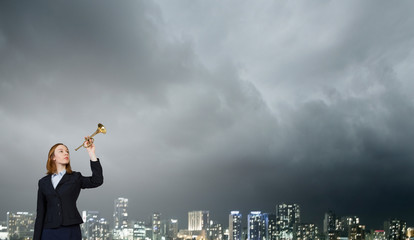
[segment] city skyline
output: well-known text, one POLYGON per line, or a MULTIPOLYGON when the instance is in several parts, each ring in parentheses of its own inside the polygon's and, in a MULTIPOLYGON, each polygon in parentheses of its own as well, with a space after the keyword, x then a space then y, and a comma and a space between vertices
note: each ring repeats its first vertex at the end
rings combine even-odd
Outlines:
MULTIPOLYGON (((162 212, 153 211, 148 216, 131 216, 128 212, 128 205, 129 199, 124 197, 119 197, 114 200, 113 216, 104 216, 101 210, 95 209, 84 209, 80 210, 81 213, 88 212, 98 212, 100 217, 111 223, 111 228, 120 230, 129 226, 133 223, 143 221, 149 224, 153 224, 155 214, 158 216, 156 221, 174 219, 178 220, 179 225, 179 229, 186 229, 192 231, 206 229, 207 225, 203 226, 200 219, 207 219, 208 221, 217 221, 229 230, 230 224, 230 216, 233 214, 240 215, 242 220, 241 224, 243 228, 247 228, 250 214, 256 215, 259 214, 274 214, 277 216, 283 215, 287 216, 288 214, 285 209, 283 212, 277 211, 282 206, 294 206, 295 211, 300 212, 298 204, 292 203, 280 203, 275 205, 274 211, 264 211, 257 209, 244 212, 237 210, 232 210, 227 213, 221 213, 227 216, 227 221, 222 219, 218 219, 214 216, 220 214, 214 212, 210 218, 210 210, 193 210, 173 216, 163 216, 162 212), (176 216, 185 214, 186 218, 177 218, 176 216), (207 213, 207 217, 203 217, 203 213, 207 213), (191 224, 189 219, 193 219, 191 224), (194 220, 195 217, 200 220, 194 220)), ((316 222, 302 221, 298 215, 295 221, 288 223, 290 225, 282 224, 282 229, 293 228, 293 223, 299 223, 314 224, 322 230, 325 223, 326 214, 331 214, 339 219, 345 217, 358 217, 359 221, 358 223, 367 226, 363 219, 360 218, 358 214, 347 214, 341 215, 336 213, 334 208, 323 213, 321 220, 316 222)), ((414 227, 414 223, 409 222, 403 218, 396 216, 382 219, 382 225, 377 227, 367 227, 367 230, 383 230, 385 222, 396 219, 406 222, 408 227, 414 227)), ((31 211, 27 210, 13 211, 34 214, 35 216, 36 211, 31 211)), ((2 220, 0 217, 0 223, 2 220)), ((288 219, 283 220, 287 221, 288 219)))
POLYGON ((92 134, 101 122, 108 133, 95 135, 96 153, 103 167, 104 184, 95 190, 82 190, 78 202, 79 209, 99 210, 106 218, 113 216, 113 199, 122 196, 129 199, 129 215, 134 216, 150 216, 155 211, 179 219, 186 219, 189 211, 209 209, 211 218, 226 221, 229 211, 238 210, 246 215, 251 211, 274 212, 276 203, 298 203, 301 208, 301 221, 321 223, 327 210, 334 210, 338 216, 356 215, 370 228, 379 228, 387 218, 398 218, 414 223, 413 184, 411 177, 414 167, 414 67, 414 27, 414 1, 360 0, 339 1, 334 0, 300 1, 247 0, 175 1, 149 0, 140 1, 84 0, 60 1, 38 0, 24 2, 5 0, 0 2, 0 158, 0 215, 10 211, 35 210, 38 182, 46 173, 45 165, 49 148, 60 141, 70 149, 71 168, 85 176, 91 176, 88 154, 84 148, 75 151, 87 134, 92 134))
MULTIPOLYGON (((229 227, 225 228, 222 223, 210 219, 208 210, 188 211, 188 228, 179 228, 178 219, 167 219, 162 217, 162 213, 154 213, 149 221, 143 221, 128 219, 128 198, 120 197, 114 200, 113 227, 110 226, 108 219, 102 218, 99 211, 82 210, 82 217, 84 221, 82 228, 85 237, 100 238, 127 239, 150 239, 154 240, 165 239, 169 240, 182 239, 193 239, 195 235, 210 240, 293 240, 310 239, 319 240, 337 240, 342 239, 357 240, 374 239, 403 240, 412 236, 414 228, 409 226, 406 221, 399 219, 389 219, 383 223, 384 229, 367 229, 358 216, 338 216, 332 211, 326 212, 322 230, 316 223, 302 223, 301 219, 300 206, 296 204, 278 204, 275 209, 275 213, 264 213, 260 211, 251 211, 247 216, 247 226, 242 226, 242 214, 238 211, 230 211, 229 216, 229 227)), ((28 212, 8 212, 6 224, 9 237, 32 237, 36 213, 28 212)), ((6 236, 3 229, 1 233, 2 238, 6 236)))

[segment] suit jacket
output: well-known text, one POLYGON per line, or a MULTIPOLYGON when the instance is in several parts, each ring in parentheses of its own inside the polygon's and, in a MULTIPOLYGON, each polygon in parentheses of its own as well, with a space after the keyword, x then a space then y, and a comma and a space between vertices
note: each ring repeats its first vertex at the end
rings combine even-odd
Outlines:
POLYGON ((40 179, 38 183, 37 210, 33 240, 40 240, 43 228, 55 228, 83 223, 82 219, 77 208, 76 203, 78 197, 81 189, 98 187, 103 184, 103 180, 102 167, 98 159, 96 162, 90 161, 92 173, 91 177, 83 177, 80 172, 73 171, 71 174, 66 173, 59 182, 55 190, 53 187, 50 174, 40 179))

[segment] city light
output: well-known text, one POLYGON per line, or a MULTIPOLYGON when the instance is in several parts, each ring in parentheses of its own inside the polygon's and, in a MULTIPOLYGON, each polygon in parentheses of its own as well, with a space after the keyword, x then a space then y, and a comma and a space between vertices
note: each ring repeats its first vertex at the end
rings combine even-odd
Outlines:
MULTIPOLYGON (((113 227, 106 219, 101 217, 99 211, 82 211, 82 218, 84 222, 81 227, 84 240, 204 240, 344 240, 411 240, 414 235, 414 228, 407 228, 407 222, 397 219, 386 220, 383 229, 368 231, 365 225, 361 224, 361 219, 357 216, 338 216, 331 211, 327 212, 323 220, 323 230, 319 230, 316 223, 301 223, 300 205, 296 204, 275 204, 275 212, 265 213, 256 210, 249 213, 245 222, 240 211, 230 211, 228 224, 228 228, 223 227, 223 224, 211 219, 209 211, 188 211, 188 229, 179 229, 179 219, 163 219, 161 213, 152 213, 152 221, 136 221, 128 218, 128 198, 121 198, 114 199, 113 227)), ((0 224, 0 240, 7 239, 32 239, 34 225, 36 213, 24 211, 13 212, 9 211, 7 215, 7 221, 0 224)))

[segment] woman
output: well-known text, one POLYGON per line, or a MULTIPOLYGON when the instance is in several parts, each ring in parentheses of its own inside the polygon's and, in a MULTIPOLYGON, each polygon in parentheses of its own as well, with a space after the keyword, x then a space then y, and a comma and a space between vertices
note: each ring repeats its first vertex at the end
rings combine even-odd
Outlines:
POLYGON ((38 187, 37 210, 33 240, 82 240, 80 226, 83 222, 76 205, 76 202, 81 189, 90 188, 95 188, 103 184, 103 177, 101 164, 95 154, 95 146, 89 137, 85 137, 85 141, 84 146, 90 145, 87 149, 90 159, 90 164, 92 172, 92 177, 84 177, 78 172, 72 171, 70 164, 70 157, 68 148, 63 143, 57 143, 50 149, 46 166, 47 170, 47 175, 39 180, 38 187))

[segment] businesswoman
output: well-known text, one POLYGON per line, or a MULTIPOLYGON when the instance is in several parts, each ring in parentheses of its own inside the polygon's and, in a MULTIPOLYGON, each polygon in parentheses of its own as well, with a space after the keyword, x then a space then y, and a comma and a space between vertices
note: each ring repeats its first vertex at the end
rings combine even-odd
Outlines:
POLYGON ((38 185, 37 208, 37 212, 33 240, 82 240, 80 225, 83 222, 76 205, 76 202, 81 189, 90 188, 95 188, 103 184, 103 179, 102 168, 99 160, 95 154, 95 146, 89 137, 85 137, 84 147, 90 142, 90 146, 86 148, 90 158, 90 164, 92 172, 92 176, 88 177, 82 176, 80 172, 72 171, 70 163, 70 157, 68 148, 63 143, 58 143, 51 147, 49 152, 46 166, 47 170, 47 175, 39 180, 38 185))

